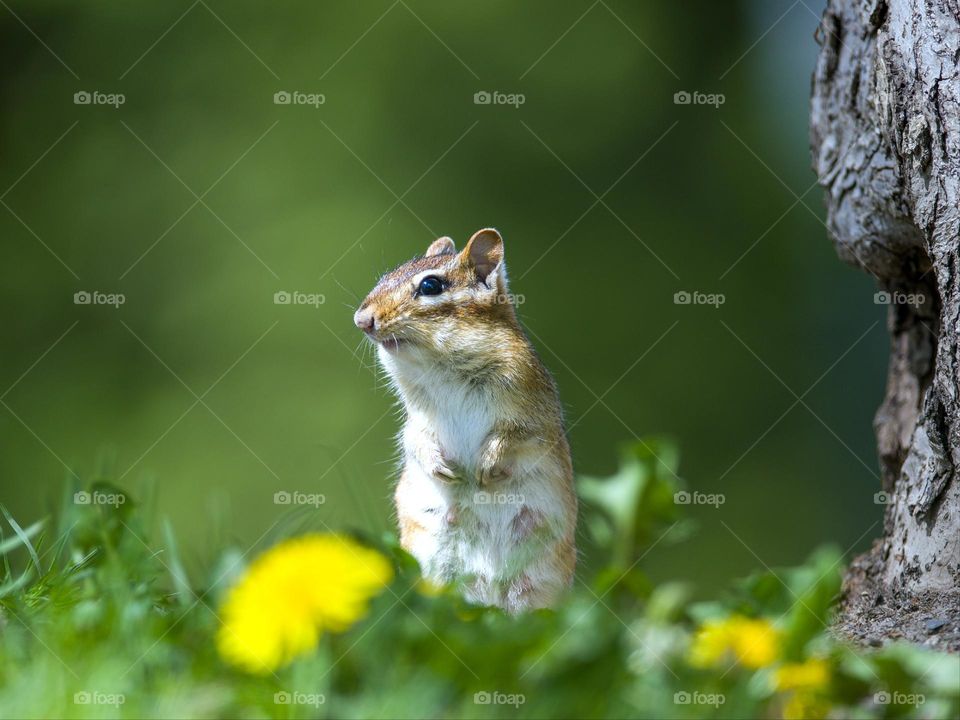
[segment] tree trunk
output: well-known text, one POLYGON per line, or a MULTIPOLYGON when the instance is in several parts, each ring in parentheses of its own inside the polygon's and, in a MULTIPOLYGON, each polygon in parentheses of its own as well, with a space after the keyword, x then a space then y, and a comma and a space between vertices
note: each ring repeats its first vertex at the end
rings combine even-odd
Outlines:
POLYGON ((814 169, 825 192, 829 230, 840 257, 877 277, 880 292, 874 300, 887 303, 891 344, 886 396, 874 419, 883 486, 875 500, 886 503, 883 537, 876 540, 871 551, 855 560, 847 574, 837 627, 841 634, 874 645, 895 637, 953 649, 960 649, 960 395, 960 135, 960 0, 829 0, 816 36, 821 47, 812 87, 811 140, 814 169))

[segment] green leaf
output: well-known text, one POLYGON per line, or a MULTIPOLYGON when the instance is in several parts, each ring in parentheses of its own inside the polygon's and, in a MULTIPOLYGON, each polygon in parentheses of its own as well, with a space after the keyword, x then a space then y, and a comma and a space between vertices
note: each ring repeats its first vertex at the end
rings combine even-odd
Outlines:
POLYGON ((592 536, 597 543, 611 552, 613 567, 627 569, 640 557, 642 549, 661 539, 679 519, 679 512, 673 497, 679 488, 679 480, 676 475, 679 454, 671 441, 661 438, 646 438, 623 447, 619 471, 610 477, 600 478, 585 476, 578 477, 577 486, 579 495, 586 504, 585 521, 592 536))
POLYGON ((668 582, 658 586, 652 592, 648 600, 646 608, 646 617, 650 620, 657 622, 668 622, 678 619, 682 614, 692 594, 692 587, 689 583, 675 582, 668 582))

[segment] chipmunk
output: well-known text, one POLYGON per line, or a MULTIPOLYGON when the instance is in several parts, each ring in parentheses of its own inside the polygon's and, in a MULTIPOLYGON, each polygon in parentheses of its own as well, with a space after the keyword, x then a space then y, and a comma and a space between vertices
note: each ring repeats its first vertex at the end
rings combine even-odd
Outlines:
POLYGON ((501 607, 511 613, 551 606, 572 582, 576 558, 575 537, 577 502, 573 488, 571 460, 556 386, 520 325, 508 287, 502 237, 494 228, 476 232, 459 254, 452 239, 443 236, 432 243, 423 257, 415 258, 383 276, 355 313, 354 322, 376 344, 379 359, 406 410, 401 439, 403 466, 394 496, 403 547, 417 559, 426 578, 439 585, 460 582, 470 602, 501 607))

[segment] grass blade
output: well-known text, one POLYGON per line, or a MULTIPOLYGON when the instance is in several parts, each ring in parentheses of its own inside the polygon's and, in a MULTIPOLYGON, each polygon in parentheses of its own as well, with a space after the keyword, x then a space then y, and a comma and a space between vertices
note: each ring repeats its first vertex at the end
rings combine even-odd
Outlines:
MULTIPOLYGON (((5 554, 15 549, 24 543, 19 533, 16 536, 0 541, 0 554, 5 554)), ((25 530, 21 531, 26 538, 31 538, 41 530, 45 522, 44 519, 36 522, 25 530)))
POLYGON ((4 505, 0 505, 0 510, 16 534, 27 549, 36 567, 38 573, 42 576, 43 572, 40 562, 39 556, 30 539, 24 531, 14 519, 4 505))

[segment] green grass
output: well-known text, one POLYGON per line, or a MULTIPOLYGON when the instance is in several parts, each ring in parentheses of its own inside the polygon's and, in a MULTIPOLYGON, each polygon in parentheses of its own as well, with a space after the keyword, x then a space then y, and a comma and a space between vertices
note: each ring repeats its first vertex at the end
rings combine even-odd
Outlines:
POLYGON ((222 595, 254 555, 229 546, 213 550, 209 567, 188 577, 168 525, 126 496, 124 504, 75 503, 74 492, 100 493, 98 501, 122 491, 105 482, 65 491, 60 509, 47 520, 21 526, 4 511, 0 596, 0 717, 780 717, 792 696, 774 689, 775 666, 753 670, 726 662, 713 669, 693 669, 686 660, 691 637, 699 621, 734 614, 769 618, 782 631, 782 663, 822 656, 830 665, 830 683, 810 699, 837 717, 955 717, 960 709, 958 658, 902 645, 865 653, 835 642, 826 631, 842 570, 836 550, 820 549, 801 568, 760 572, 736 584, 715 602, 691 604, 687 582, 651 586, 636 561, 655 542, 678 542, 692 530, 674 502, 676 453, 664 440, 650 439, 625 451, 619 472, 611 478, 580 478, 586 534, 577 585, 560 608, 511 619, 498 611, 468 607, 453 592, 432 596, 422 593, 415 564, 390 538, 364 538, 394 559, 398 571, 392 585, 375 600, 368 616, 342 635, 325 634, 314 654, 264 677, 246 675, 228 666, 217 656, 213 640, 220 623, 217 614, 222 595))

